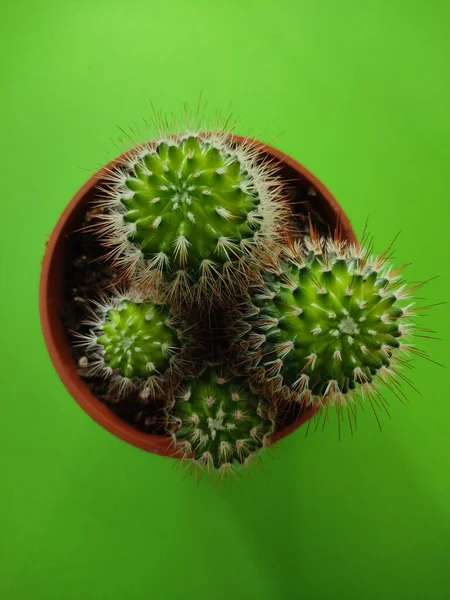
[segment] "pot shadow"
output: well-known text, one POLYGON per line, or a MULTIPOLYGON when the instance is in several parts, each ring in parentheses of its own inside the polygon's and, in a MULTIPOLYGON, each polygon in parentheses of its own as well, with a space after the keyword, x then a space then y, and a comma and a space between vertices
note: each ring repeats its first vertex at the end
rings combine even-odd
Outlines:
POLYGON ((298 572, 302 565, 300 541, 303 522, 310 518, 308 513, 299 510, 298 501, 298 493, 307 485, 299 469, 299 453, 294 451, 289 452, 288 448, 295 440, 284 442, 282 452, 279 448, 274 452, 275 456, 266 456, 259 473, 256 465, 240 479, 222 484, 217 490, 247 544, 252 559, 256 564, 267 591, 266 597, 276 599, 296 597, 296 591, 292 589, 292 573, 297 572, 300 579, 302 575, 298 572), (283 457, 275 455, 283 453, 283 457))
MULTIPOLYGON (((317 447, 330 443, 330 437, 307 441, 299 431, 278 443, 274 458, 265 458, 263 471, 259 473, 255 466, 240 480, 225 482, 216 491, 224 504, 223 508, 235 523, 242 543, 246 544, 250 560, 255 564, 269 599, 320 597, 319 589, 327 590, 331 584, 328 574, 311 589, 313 556, 326 557, 341 568, 342 581, 334 583, 333 594, 338 594, 338 587, 346 585, 348 597, 359 597, 360 592, 353 587, 355 569, 365 569, 369 573, 378 557, 380 535, 390 535, 392 547, 389 560, 378 562, 379 573, 388 572, 394 559, 399 578, 405 577, 411 565, 401 556, 405 532, 414 531, 409 540, 412 556, 427 558, 423 540, 428 537, 427 530, 435 525, 433 518, 424 515, 446 514, 437 498, 423 483, 423 475, 394 435, 375 437, 366 430, 366 439, 360 443, 349 435, 339 445, 337 439, 334 455, 325 464, 323 454, 317 452, 317 447), (353 541, 355 554, 351 564, 341 556, 339 540, 343 536, 353 541), (383 451, 383 456, 390 456, 387 462, 376 452, 364 452, 375 442, 383 451), (310 522, 317 519, 324 513, 324 521, 315 534, 310 522), (368 514, 360 510, 361 506, 377 506, 377 510, 368 514), (374 548, 368 546, 368 539, 374 540, 374 548), (348 464, 348 473, 341 467, 348 464), (301 467, 307 461, 307 470, 301 467)), ((367 594, 382 593, 382 576, 376 583, 367 581, 367 594)), ((447 518, 445 529, 450 526, 447 518)), ((439 536, 438 530, 431 535, 439 536)))

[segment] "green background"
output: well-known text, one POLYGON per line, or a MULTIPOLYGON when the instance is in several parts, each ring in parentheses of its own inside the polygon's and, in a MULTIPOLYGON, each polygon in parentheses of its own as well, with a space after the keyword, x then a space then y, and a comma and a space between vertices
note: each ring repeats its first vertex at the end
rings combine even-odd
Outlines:
MULTIPOLYGON (((117 126, 127 128, 151 114, 150 99, 158 110, 178 112, 184 100, 194 106, 201 90, 211 109, 229 107, 241 118, 240 133, 261 132, 266 141, 283 132, 275 143, 309 167, 335 194, 360 232, 368 215, 377 250, 383 249, 400 229, 395 262, 412 261, 408 274, 413 282, 440 274, 423 292, 429 301, 446 301, 448 291, 450 120, 450 6, 447 0, 402 0, 188 1, 100 0, 20 1, 0 3, 0 123, 2 207, 1 261, 0 546, 0 596, 6 600, 144 599, 442 599, 450 597, 450 404, 446 370, 417 359, 412 377, 422 396, 410 390, 406 406, 390 396, 392 420, 384 415, 381 435, 370 410, 361 414, 356 435, 345 432, 338 442, 336 423, 306 437, 302 429, 280 443, 276 455, 242 480, 218 486, 184 477, 173 462, 129 446, 95 424, 69 396, 50 363, 40 331, 37 303, 39 268, 46 238, 67 202, 92 171, 118 153, 113 141, 120 136, 117 126)), ((419 320, 448 339, 448 307, 440 306, 419 320)), ((440 362, 450 362, 446 342, 417 341, 440 362)))

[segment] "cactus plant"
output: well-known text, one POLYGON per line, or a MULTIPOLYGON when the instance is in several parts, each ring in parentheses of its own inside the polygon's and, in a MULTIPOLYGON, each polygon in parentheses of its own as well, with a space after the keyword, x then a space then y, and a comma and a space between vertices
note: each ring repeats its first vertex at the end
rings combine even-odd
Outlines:
POLYGON ((261 161, 257 151, 250 142, 237 145, 225 133, 204 133, 188 132, 181 135, 165 135, 154 143, 145 144, 132 151, 107 177, 110 186, 100 204, 106 209, 98 225, 99 235, 125 273, 132 276, 144 288, 160 283, 170 296, 195 298, 195 292, 206 290, 205 298, 209 298, 241 283, 242 263, 246 256, 255 254, 253 250, 277 238, 278 229, 287 211, 281 197, 281 187, 274 175, 273 167, 261 161))
POLYGON ((186 338, 179 328, 176 320, 167 309, 156 302, 144 298, 135 292, 120 293, 116 292, 110 296, 104 295, 94 303, 90 318, 84 322, 89 332, 78 336, 78 344, 85 347, 88 366, 84 373, 86 377, 101 376, 110 380, 111 388, 117 390, 119 396, 129 388, 135 386, 141 389, 140 396, 142 400, 146 400, 162 389, 162 384, 169 384, 174 377, 185 375, 188 363, 184 356, 186 352, 186 338))
POLYGON ((207 367, 199 378, 181 387, 176 391, 169 415, 169 422, 175 447, 196 466, 206 470, 218 470, 224 473, 231 471, 236 465, 247 464, 259 450, 268 445, 275 426, 275 407, 267 400, 252 393, 243 377, 224 377, 215 369, 207 367))
POLYGON ((401 269, 392 270, 384 254, 371 258, 368 251, 355 245, 323 240, 313 237, 286 247, 281 261, 273 260, 263 282, 253 288, 243 314, 238 338, 254 370, 255 381, 261 381, 272 390, 306 405, 340 404, 345 405, 358 391, 371 397, 378 381, 382 381, 395 392, 398 369, 405 360, 401 356, 414 348, 406 342, 412 325, 408 321, 414 310, 411 304, 405 306, 402 301, 408 299, 411 289, 406 289, 399 274, 401 269))

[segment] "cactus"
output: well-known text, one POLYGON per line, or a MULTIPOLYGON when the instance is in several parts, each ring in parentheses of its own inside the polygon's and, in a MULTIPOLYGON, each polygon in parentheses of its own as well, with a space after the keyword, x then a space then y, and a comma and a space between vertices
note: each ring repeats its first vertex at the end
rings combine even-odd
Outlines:
POLYGON ((268 445, 275 426, 275 408, 269 401, 255 395, 248 387, 245 379, 241 377, 226 378, 209 366, 198 379, 181 387, 176 391, 172 407, 169 414, 169 422, 175 447, 196 466, 204 470, 219 470, 226 473, 233 470, 236 465, 247 464, 259 450, 268 445))
POLYGON ((142 297, 135 292, 122 293, 117 292, 108 297, 104 296, 95 302, 91 318, 85 321, 89 333, 79 336, 78 346, 85 346, 89 367, 85 372, 85 376, 102 376, 110 380, 112 389, 117 389, 119 396, 130 387, 141 387, 140 398, 145 401, 162 389, 162 384, 169 384, 174 377, 186 375, 185 369, 188 363, 185 359, 186 347, 185 335, 178 329, 176 319, 160 304, 142 297))
POLYGON ((280 187, 269 165, 257 161, 259 152, 248 142, 238 146, 224 133, 187 133, 183 135, 168 135, 153 143, 145 144, 130 152, 129 157, 107 176, 110 185, 106 197, 98 201, 105 209, 98 226, 98 232, 121 268, 146 290, 154 284, 161 284, 171 297, 199 298, 194 292, 205 290, 208 298, 242 282, 242 264, 247 255, 253 256, 255 249, 277 238, 277 232, 286 210, 281 198, 280 187))
POLYGON ((395 391, 398 368, 404 360, 401 355, 415 349, 405 342, 411 327, 407 320, 413 315, 412 305, 402 306, 402 301, 407 299, 411 290, 406 290, 399 274, 401 269, 392 270, 383 254, 370 259, 368 251, 354 245, 313 238, 304 240, 303 246, 297 243, 285 249, 283 261, 273 260, 262 284, 253 287, 249 301, 245 307, 238 337, 250 363, 254 369, 254 381, 260 381, 271 390, 305 405, 346 404, 359 392, 372 397, 377 384, 377 378, 395 391))

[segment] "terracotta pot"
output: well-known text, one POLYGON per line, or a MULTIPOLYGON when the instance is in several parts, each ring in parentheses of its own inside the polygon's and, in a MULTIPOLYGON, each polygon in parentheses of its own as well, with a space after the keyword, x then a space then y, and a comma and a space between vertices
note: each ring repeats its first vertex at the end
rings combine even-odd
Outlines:
MULTIPOLYGON (((72 357, 69 339, 59 317, 64 295, 64 274, 71 233, 78 229, 89 204, 96 197, 96 187, 107 169, 114 167, 122 158, 118 157, 97 172, 80 188, 62 213, 47 243, 41 271, 39 297, 41 323, 46 344, 52 361, 62 381, 72 396, 91 417, 107 430, 125 441, 147 451, 167 456, 176 456, 171 445, 171 440, 164 437, 145 433, 137 430, 117 416, 103 403, 92 394, 85 382, 78 374, 76 364, 72 357)), ((311 187, 315 190, 314 207, 317 213, 328 226, 329 231, 351 241, 356 241, 355 235, 348 219, 331 193, 312 173, 288 155, 266 144, 255 142, 262 153, 279 163, 283 179, 287 180, 294 191, 299 186, 311 187)), ((281 439, 310 419, 316 411, 312 408, 307 410, 293 422, 278 432, 274 437, 274 441, 281 439)), ((233 138, 239 143, 245 139, 237 135, 233 138)))

